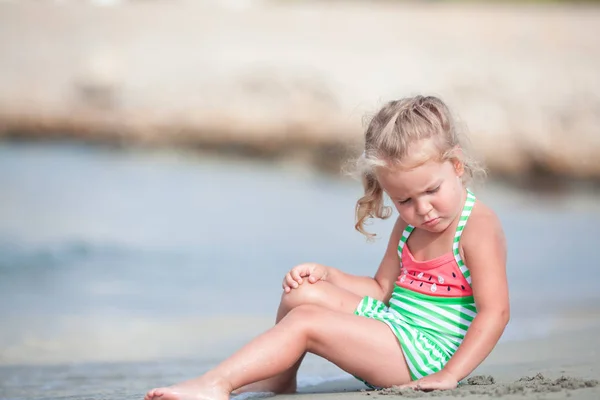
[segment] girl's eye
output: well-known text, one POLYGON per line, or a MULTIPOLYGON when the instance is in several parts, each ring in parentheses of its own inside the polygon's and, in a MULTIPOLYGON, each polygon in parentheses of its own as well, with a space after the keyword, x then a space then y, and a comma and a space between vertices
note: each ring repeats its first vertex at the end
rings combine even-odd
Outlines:
POLYGON ((399 204, 404 205, 404 204, 408 204, 411 200, 410 198, 402 201, 399 201, 399 204))
POLYGON ((441 185, 433 189, 427 191, 426 193, 429 194, 433 194, 439 191, 441 185))

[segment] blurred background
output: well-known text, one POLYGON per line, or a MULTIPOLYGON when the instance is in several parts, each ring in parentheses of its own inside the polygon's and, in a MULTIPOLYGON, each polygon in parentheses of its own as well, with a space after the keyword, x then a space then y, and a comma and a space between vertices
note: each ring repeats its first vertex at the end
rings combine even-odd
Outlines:
MULTIPOLYGON (((379 265, 393 220, 379 221, 370 226, 379 239, 369 244, 354 228, 354 207, 362 186, 340 172, 345 160, 361 153, 362 132, 369 117, 388 100, 422 93, 442 96, 471 134, 472 145, 488 166, 489 179, 473 188, 478 196, 498 211, 508 237, 512 319, 503 341, 529 339, 598 322, 600 207, 600 2, 540 1, 286 1, 276 0, 30 1, 0 1, 0 399, 49 398, 140 398, 145 390, 198 375, 273 323, 284 274, 297 263, 315 261, 362 275, 372 275, 379 265)), ((348 382, 349 375, 309 356, 299 373, 302 391, 325 382, 348 382)))

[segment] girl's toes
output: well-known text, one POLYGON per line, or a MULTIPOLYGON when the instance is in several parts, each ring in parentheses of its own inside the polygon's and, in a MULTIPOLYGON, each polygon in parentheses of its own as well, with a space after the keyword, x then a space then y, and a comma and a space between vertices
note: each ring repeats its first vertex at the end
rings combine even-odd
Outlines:
POLYGON ((162 393, 160 393, 158 389, 151 389, 146 395, 144 399, 145 400, 151 400, 155 397, 158 397, 162 395, 162 393))

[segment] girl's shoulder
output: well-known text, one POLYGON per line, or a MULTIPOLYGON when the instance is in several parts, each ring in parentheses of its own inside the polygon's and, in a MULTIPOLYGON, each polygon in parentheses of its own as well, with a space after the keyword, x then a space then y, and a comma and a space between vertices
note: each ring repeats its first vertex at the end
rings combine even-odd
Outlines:
POLYGON ((496 240, 504 240, 504 234, 501 222, 495 211, 479 200, 477 200, 473 208, 470 216, 462 234, 461 241, 462 246, 476 245, 483 240, 493 239, 496 240))
POLYGON ((477 201, 466 224, 460 241, 461 255, 472 277, 472 285, 482 285, 488 289, 502 279, 506 279, 507 245, 501 221, 495 212, 489 207, 481 202, 477 201))

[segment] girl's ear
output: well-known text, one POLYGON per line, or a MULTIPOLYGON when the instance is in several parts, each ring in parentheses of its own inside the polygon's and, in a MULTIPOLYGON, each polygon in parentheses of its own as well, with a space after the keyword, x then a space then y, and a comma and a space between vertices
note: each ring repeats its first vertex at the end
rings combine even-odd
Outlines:
POLYGON ((454 168, 458 177, 462 177, 465 171, 464 168, 464 164, 458 159, 454 159, 453 162, 454 168))
POLYGON ((458 177, 462 177, 465 171, 464 167, 464 163, 461 161, 462 157, 462 150, 460 147, 456 146, 453 150, 454 156, 452 162, 456 173, 458 177))

